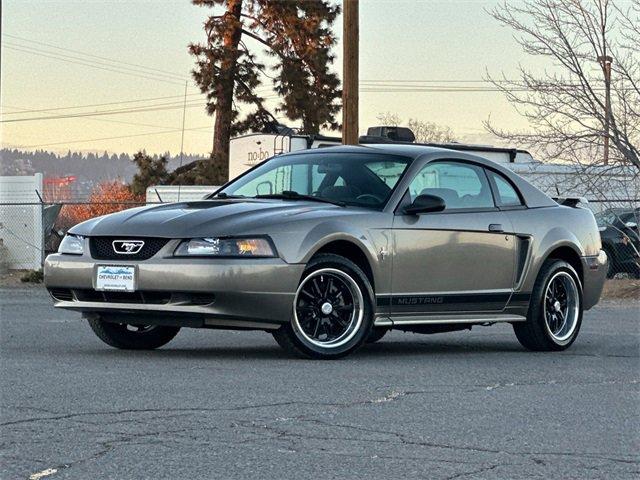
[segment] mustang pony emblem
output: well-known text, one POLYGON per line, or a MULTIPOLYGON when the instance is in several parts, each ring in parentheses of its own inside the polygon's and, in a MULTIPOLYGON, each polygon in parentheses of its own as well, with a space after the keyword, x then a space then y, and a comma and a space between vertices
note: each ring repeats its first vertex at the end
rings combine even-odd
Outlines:
POLYGON ((130 255, 137 254, 141 250, 144 245, 144 241, 138 240, 117 240, 112 242, 112 246, 115 253, 126 255, 130 255))

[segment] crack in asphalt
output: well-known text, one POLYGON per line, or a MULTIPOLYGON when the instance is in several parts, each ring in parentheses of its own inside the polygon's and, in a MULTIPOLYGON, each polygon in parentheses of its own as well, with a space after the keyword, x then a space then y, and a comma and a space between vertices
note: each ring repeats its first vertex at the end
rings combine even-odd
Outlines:
MULTIPOLYGON (((103 422, 93 422, 83 417, 157 414, 165 421, 170 418, 206 413, 234 412, 295 406, 305 406, 341 409, 369 405, 383 407, 411 396, 447 393, 447 389, 455 389, 456 393, 472 392, 489 391, 504 388, 547 385, 591 385, 638 384, 639 380, 561 383, 552 380, 545 382, 498 383, 493 385, 479 384, 446 384, 434 385, 429 390, 404 390, 393 388, 385 396, 349 402, 325 402, 293 401, 266 403, 220 408, 155 408, 87 411, 61 414, 46 409, 16 406, 12 408, 50 413, 54 415, 27 418, 1 423, 2 428, 41 422, 69 420, 82 424, 101 426, 103 422)), ((311 432, 295 433, 257 420, 235 421, 232 426, 251 430, 256 437, 238 441, 223 440, 224 444, 242 445, 259 443, 266 431, 268 438, 284 443, 293 451, 298 451, 299 440, 311 440, 384 444, 397 444, 416 447, 498 455, 527 457, 536 464, 545 466, 545 462, 535 457, 566 457, 580 459, 595 459, 610 462, 633 465, 640 464, 631 454, 628 458, 615 457, 591 452, 575 452, 511 451, 481 447, 447 444, 412 438, 408 435, 391 430, 378 429, 356 425, 332 422, 314 418, 318 411, 282 419, 303 423, 312 423, 334 429, 341 429, 387 436, 392 438, 377 438, 348 437, 337 435, 318 435, 311 432)), ((103 433, 117 436, 112 440, 97 442, 100 450, 82 458, 50 467, 59 471, 103 457, 118 447, 135 444, 142 439, 141 445, 149 445, 153 439, 165 435, 177 436, 192 433, 204 428, 197 425, 180 429, 133 432, 84 430, 92 435, 103 433)), ((479 469, 457 473, 446 480, 451 480, 484 473, 507 464, 499 463, 479 469)), ((429 457, 428 461, 436 463, 462 464, 478 464, 483 462, 464 461, 429 457)), ((112 420, 111 424, 121 423, 147 425, 147 420, 134 419, 112 420)), ((408 460, 409 459, 426 460, 420 457, 376 455, 377 458, 408 460)), ((312 450, 330 453, 330 449, 318 448, 312 450)), ((333 453, 348 456, 345 452, 333 453)), ((160 438, 156 443, 164 443, 160 438)), ((187 437, 196 440, 195 436, 187 437)))
MULTIPOLYGON (((249 405, 223 408, 184 407, 174 408, 133 409, 75 412, 44 417, 33 417, 0 423, 1 427, 34 422, 63 420, 86 416, 119 415, 135 413, 206 412, 227 412, 298 405, 304 405, 334 407, 349 407, 363 405, 385 403, 396 401, 404 397, 415 395, 450 393, 440 388, 455 388, 457 393, 464 393, 479 390, 492 390, 508 387, 537 386, 577 386, 634 385, 640 383, 640 378, 626 381, 619 381, 615 380, 591 382, 560 382, 553 380, 542 382, 516 382, 489 384, 445 384, 431 385, 432 389, 422 390, 392 391, 384 397, 350 402, 327 402, 291 401, 249 405), (468 388, 469 390, 461 392, 460 387, 468 388)), ((18 409, 23 408, 50 413, 56 413, 50 410, 16 406, 5 406, 1 408, 9 408, 18 409)))
POLYGON ((461 472, 448 477, 447 476, 445 480, 451 480, 461 478, 466 476, 484 473, 493 470, 502 465, 503 464, 497 464, 486 467, 480 469, 467 472, 461 472))
MULTIPOLYGON (((480 453, 502 454, 520 456, 556 456, 590 458, 625 464, 640 464, 640 460, 606 456, 598 453, 588 452, 551 452, 539 451, 529 452, 501 450, 479 447, 464 446, 410 439, 407 435, 393 431, 376 429, 353 425, 330 422, 313 418, 305 418, 309 415, 301 415, 290 419, 302 422, 308 422, 322 425, 332 428, 340 428, 391 436, 396 438, 401 444, 422 447, 448 449, 456 451, 464 451, 480 453)), ((321 436, 304 433, 300 434, 277 428, 264 423, 259 424, 254 420, 238 423, 242 426, 267 430, 275 434, 275 438, 291 437, 305 439, 332 441, 363 442, 368 443, 395 443, 387 439, 355 438, 334 436, 321 436)), ((405 395, 415 394, 418 392, 406 392, 405 395)))
POLYGON ((70 419, 86 416, 117 415, 146 413, 181 412, 220 412, 239 411, 257 408, 266 408, 291 405, 302 402, 278 402, 280 403, 262 404, 229 408, 190 408, 186 407, 178 408, 131 409, 106 411, 93 411, 72 413, 46 417, 35 417, 23 419, 0 423, 0 427, 29 423, 70 419))

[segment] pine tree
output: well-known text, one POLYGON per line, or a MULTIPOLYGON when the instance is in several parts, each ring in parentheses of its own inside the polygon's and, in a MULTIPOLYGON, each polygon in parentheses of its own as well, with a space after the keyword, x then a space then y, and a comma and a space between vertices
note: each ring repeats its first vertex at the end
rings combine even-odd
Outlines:
POLYGON ((207 42, 191 44, 188 48, 197 61, 192 75, 203 93, 207 94, 207 112, 215 117, 213 147, 210 161, 196 165, 197 172, 191 172, 190 177, 204 176, 207 182, 222 184, 228 180, 229 144, 231 136, 249 130, 262 130, 275 127, 277 120, 264 104, 265 98, 257 92, 263 77, 274 78, 273 88, 282 98, 275 112, 281 112, 294 121, 301 121, 303 133, 318 133, 322 128, 335 129, 339 127, 335 117, 340 109, 338 101, 341 94, 337 75, 329 70, 334 60, 331 50, 336 40, 330 28, 339 13, 339 7, 324 0, 192 0, 195 5, 225 10, 222 14, 209 16, 204 25, 207 42), (269 67, 257 60, 256 49, 248 48, 251 43, 260 45, 275 62, 269 67), (239 106, 251 111, 240 119, 239 106))
POLYGON ((162 184, 166 183, 169 177, 167 170, 167 160, 164 156, 152 158, 143 151, 139 151, 134 156, 132 161, 136 164, 138 171, 134 176, 130 185, 131 192, 137 196, 141 196, 145 195, 146 191, 149 186, 162 184))

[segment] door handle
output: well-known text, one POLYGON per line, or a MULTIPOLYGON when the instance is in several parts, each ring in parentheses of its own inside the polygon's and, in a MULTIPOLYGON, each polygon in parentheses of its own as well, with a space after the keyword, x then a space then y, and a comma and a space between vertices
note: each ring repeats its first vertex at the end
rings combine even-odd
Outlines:
POLYGON ((504 230, 502 224, 491 224, 488 226, 488 230, 491 232, 498 232, 496 233, 504 232, 504 230))

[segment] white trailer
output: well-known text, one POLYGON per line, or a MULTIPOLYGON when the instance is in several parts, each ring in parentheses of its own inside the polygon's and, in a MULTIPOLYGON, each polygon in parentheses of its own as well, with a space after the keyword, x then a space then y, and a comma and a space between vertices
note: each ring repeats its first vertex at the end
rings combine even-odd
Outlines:
MULTIPOLYGON (((230 155, 229 178, 234 178, 250 168, 270 157, 281 153, 341 145, 341 138, 321 135, 286 135, 254 133, 233 138, 230 143, 230 155)), ((435 147, 464 150, 484 157, 501 164, 522 163, 540 163, 535 161, 529 152, 520 149, 504 148, 481 145, 473 145, 453 143, 446 144, 430 144, 435 147)), ((377 143, 374 137, 366 137, 362 144, 377 143)))
POLYGON ((233 138, 230 143, 229 179, 232 179, 261 162, 277 154, 307 149, 311 147, 309 136, 267 134, 255 133, 233 138))

